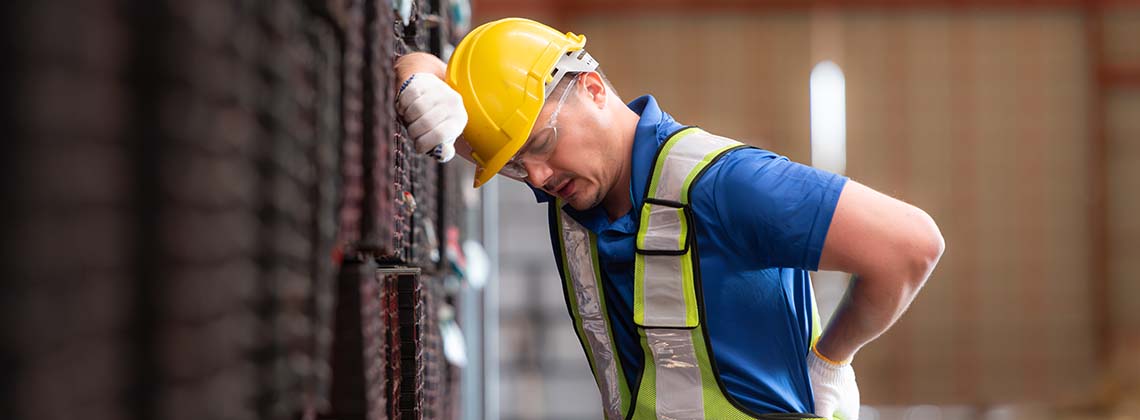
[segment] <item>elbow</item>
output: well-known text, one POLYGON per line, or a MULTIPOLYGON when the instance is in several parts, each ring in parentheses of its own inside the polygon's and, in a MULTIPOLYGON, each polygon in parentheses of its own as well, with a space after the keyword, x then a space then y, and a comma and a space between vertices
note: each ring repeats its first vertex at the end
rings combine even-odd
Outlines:
POLYGON ((932 271, 934 267, 939 261, 945 250, 946 245, 945 240, 938 226, 931 216, 923 212, 925 220, 924 236, 925 238, 922 256, 928 271, 932 271))
POLYGON ((916 289, 921 287, 934 269, 945 250, 945 240, 936 223, 930 215, 917 209, 918 215, 911 244, 909 248, 910 272, 909 279, 916 289))

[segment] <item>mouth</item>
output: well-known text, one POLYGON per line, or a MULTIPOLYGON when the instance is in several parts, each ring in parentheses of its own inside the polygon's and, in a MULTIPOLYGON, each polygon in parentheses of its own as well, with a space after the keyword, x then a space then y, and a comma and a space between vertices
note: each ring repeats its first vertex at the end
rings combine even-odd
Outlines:
POLYGON ((573 183, 573 179, 569 179, 556 189, 554 194, 564 199, 568 198, 574 191, 573 183))

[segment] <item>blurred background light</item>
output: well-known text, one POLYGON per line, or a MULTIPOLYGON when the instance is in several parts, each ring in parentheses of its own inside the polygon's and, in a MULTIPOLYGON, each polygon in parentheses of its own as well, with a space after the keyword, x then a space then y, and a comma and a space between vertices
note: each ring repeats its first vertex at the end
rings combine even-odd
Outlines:
POLYGON ((846 116, 845 79, 841 68, 832 61, 826 60, 817 64, 811 72, 810 81, 811 152, 812 166, 843 175, 846 169, 846 116))

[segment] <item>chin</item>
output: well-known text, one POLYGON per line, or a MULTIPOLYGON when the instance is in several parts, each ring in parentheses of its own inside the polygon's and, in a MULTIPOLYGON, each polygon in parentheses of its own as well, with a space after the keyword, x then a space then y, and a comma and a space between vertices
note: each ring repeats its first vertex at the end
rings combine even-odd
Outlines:
POLYGON ((594 206, 590 205, 586 205, 589 203, 582 203, 581 201, 574 199, 576 200, 571 200, 567 202, 572 208, 579 211, 584 211, 594 206))
POLYGON ((584 211, 597 206, 601 203, 601 197, 596 196, 591 199, 583 199, 582 194, 573 194, 570 200, 566 200, 569 205, 576 210, 580 211, 584 211))

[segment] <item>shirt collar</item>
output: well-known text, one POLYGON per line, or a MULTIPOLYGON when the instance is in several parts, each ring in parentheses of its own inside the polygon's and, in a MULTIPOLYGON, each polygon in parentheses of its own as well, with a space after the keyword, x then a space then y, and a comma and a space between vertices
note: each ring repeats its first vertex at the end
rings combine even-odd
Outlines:
POLYGON ((661 109, 655 98, 649 94, 636 99, 629 104, 629 108, 641 116, 637 125, 632 153, 630 193, 635 212, 639 212, 657 152, 663 142, 675 131, 683 127, 661 109))

